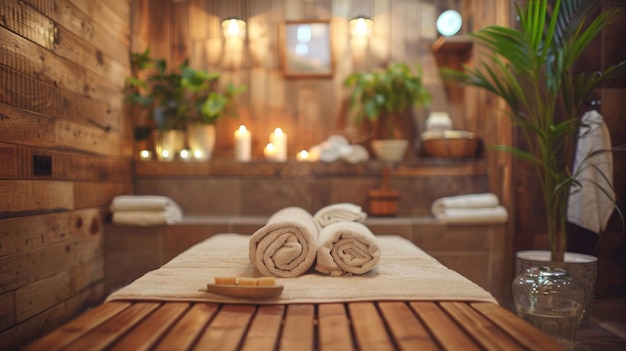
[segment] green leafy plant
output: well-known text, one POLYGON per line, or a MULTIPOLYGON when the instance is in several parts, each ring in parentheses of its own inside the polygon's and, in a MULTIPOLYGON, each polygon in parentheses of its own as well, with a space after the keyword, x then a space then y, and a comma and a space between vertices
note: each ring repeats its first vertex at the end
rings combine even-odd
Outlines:
MULTIPOLYGON (((496 146, 497 149, 511 152, 520 159, 531 162, 536 167, 546 213, 552 261, 563 261, 566 247, 566 234, 565 229, 568 193, 572 184, 582 186, 570 168, 570 164, 565 156, 577 140, 585 101, 589 94, 603 82, 622 74, 626 71, 626 60, 606 68, 601 72, 575 73, 575 63, 582 53, 616 14, 614 10, 604 11, 591 20, 588 16, 593 0, 527 0, 524 8, 516 7, 519 18, 519 29, 497 26, 491 26, 469 34, 491 52, 486 61, 474 67, 467 67, 462 71, 442 69, 443 75, 462 84, 485 89, 502 98, 508 106, 508 115, 521 132, 529 150, 508 146, 496 146)), ((599 150, 586 157, 590 157, 609 150, 599 150)))
POLYGON ((365 120, 382 123, 384 137, 391 138, 400 138, 401 130, 395 127, 399 118, 406 115, 412 106, 425 106, 429 104, 432 98, 430 93, 422 83, 422 68, 419 64, 415 64, 415 73, 407 63, 395 63, 387 66, 384 70, 361 73, 353 73, 344 80, 344 85, 351 88, 350 105, 351 110, 356 113, 356 122, 361 123, 365 120))
POLYGON ((219 73, 214 73, 190 67, 186 59, 175 71, 168 71, 167 60, 152 58, 149 48, 142 52, 130 54, 132 76, 127 79, 125 102, 138 107, 149 114, 150 119, 155 123, 151 126, 140 126, 135 129, 135 139, 140 140, 150 135, 151 131, 155 128, 163 130, 176 129, 185 129, 187 124, 191 122, 204 123, 214 123, 223 115, 236 116, 233 99, 235 95, 246 90, 245 86, 235 86, 230 82, 222 93, 218 91, 217 86, 220 77, 219 73))
MULTIPOLYGON (((181 73, 168 71, 167 61, 163 59, 155 59, 150 56, 150 48, 142 52, 131 54, 131 76, 127 80, 127 93, 125 101, 138 107, 149 114, 150 119, 154 121, 154 127, 164 130, 177 129, 184 129, 188 107, 185 103, 184 89, 181 83, 181 73)), ((135 130, 136 140, 148 136, 152 127, 142 126, 135 130)), ((187 66, 185 62, 181 67, 187 66)))
POLYGON ((214 123, 222 116, 237 116, 234 101, 235 96, 240 93, 245 92, 247 88, 244 86, 236 86, 229 82, 223 92, 219 92, 214 88, 220 77, 220 74, 194 69, 186 66, 182 68, 182 79, 181 83, 188 93, 193 107, 193 113, 191 117, 191 121, 204 124, 214 123))

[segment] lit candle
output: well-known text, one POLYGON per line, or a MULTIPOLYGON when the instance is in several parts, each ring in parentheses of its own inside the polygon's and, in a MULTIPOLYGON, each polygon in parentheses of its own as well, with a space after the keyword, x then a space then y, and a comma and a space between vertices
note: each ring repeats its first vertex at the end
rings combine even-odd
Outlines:
POLYGON ((275 146, 271 143, 268 143, 264 149, 263 151, 266 158, 270 160, 276 160, 276 150, 275 146))
POLYGON ((245 125, 241 125, 238 130, 234 131, 235 145, 235 156, 236 160, 242 162, 246 162, 250 161, 251 155, 251 135, 250 131, 246 129, 245 125))
POLYGON ((297 157, 296 157, 298 161, 312 161, 309 157, 309 152, 306 150, 301 150, 297 155, 297 157))
POLYGON ((152 158, 152 152, 149 150, 141 150, 139 154, 141 160, 144 161, 150 161, 152 158))
POLYGON ((184 161, 190 161, 191 159, 191 152, 188 150, 184 149, 180 151, 179 155, 181 160, 184 161))
POLYGON ((172 153, 168 150, 166 149, 162 149, 159 155, 159 160, 162 161, 173 161, 174 157, 174 153, 172 153))
POLYGON ((281 128, 276 128, 272 134, 270 134, 270 143, 274 145, 275 151, 276 153, 275 160, 283 162, 287 160, 287 135, 283 132, 281 128))
POLYGON ((194 159, 199 160, 203 160, 205 158, 202 150, 194 150, 193 155, 194 159))

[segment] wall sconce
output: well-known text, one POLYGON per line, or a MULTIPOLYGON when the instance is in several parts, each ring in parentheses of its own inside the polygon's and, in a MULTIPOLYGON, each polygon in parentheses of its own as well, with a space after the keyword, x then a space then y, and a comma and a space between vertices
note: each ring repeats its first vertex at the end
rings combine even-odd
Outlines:
POLYGON ((373 26, 373 22, 371 18, 364 16, 357 16, 349 21, 350 28, 350 32, 353 37, 369 37, 371 30, 373 26))
POLYGON ((237 18, 227 18, 222 21, 222 27, 225 38, 245 38, 246 34, 246 23, 244 20, 237 18))

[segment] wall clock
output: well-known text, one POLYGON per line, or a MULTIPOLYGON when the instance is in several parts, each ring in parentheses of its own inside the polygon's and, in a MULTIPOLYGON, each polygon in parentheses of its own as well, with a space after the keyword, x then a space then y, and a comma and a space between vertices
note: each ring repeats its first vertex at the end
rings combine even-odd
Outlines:
POLYGON ((451 36, 457 34, 461 28, 462 24, 462 18, 458 11, 452 10, 446 10, 439 15, 436 22, 436 26, 439 33, 444 36, 451 36))

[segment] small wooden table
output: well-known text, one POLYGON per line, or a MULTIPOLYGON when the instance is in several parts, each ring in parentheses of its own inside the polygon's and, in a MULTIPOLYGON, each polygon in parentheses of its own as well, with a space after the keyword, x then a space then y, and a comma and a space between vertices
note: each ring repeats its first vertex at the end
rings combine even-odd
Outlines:
POLYGON ((501 306, 492 303, 476 302, 387 301, 316 304, 268 305, 249 305, 185 302, 114 301, 105 303, 77 318, 28 346, 25 350, 168 350, 299 350, 508 350, 564 350, 556 342, 501 306))

